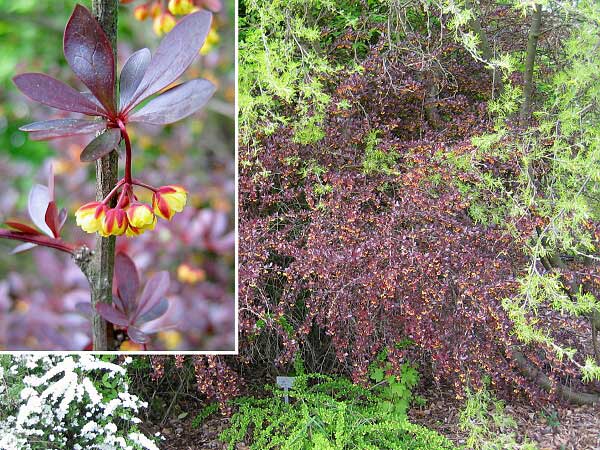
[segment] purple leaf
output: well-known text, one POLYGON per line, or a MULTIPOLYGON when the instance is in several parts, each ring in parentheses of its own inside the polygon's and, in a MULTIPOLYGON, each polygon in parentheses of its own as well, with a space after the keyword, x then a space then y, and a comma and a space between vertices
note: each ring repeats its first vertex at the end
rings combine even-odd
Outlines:
POLYGON ((66 208, 62 208, 59 213, 58 217, 59 225, 59 231, 61 230, 66 222, 67 216, 67 210, 66 208))
POLYGON ((23 243, 14 248, 11 252, 12 255, 24 252, 38 246, 34 243, 23 243))
POLYGON ((134 324, 138 318, 154 308, 165 295, 168 289, 170 281, 168 272, 162 271, 155 274, 146 284, 140 297, 137 309, 134 318, 134 324))
POLYGON ((192 114, 205 105, 215 91, 215 86, 207 80, 201 79, 196 79, 181 84, 161 94, 152 100, 142 108, 131 115, 129 119, 132 122, 143 122, 152 124, 163 125, 175 122, 184 118, 192 114))
POLYGON ((39 73, 26 73, 14 77, 13 80, 18 89, 29 98, 40 103, 62 110, 82 113, 87 115, 100 116, 106 116, 106 112, 97 105, 93 103, 80 93, 69 86, 47 75, 39 73))
POLYGON ((125 313, 125 308, 121 299, 117 296, 113 296, 113 306, 118 310, 124 313, 125 313))
POLYGON ((52 237, 58 238, 60 235, 60 223, 59 219, 58 210, 55 201, 51 200, 48 205, 45 215, 45 222, 48 226, 52 232, 53 236, 52 237))
POLYGON ((110 43, 104 32, 96 20, 86 8, 77 4, 64 31, 64 53, 67 61, 75 74, 90 90, 110 113, 115 111, 114 102, 115 66, 113 50, 110 43))
POLYGON ((28 209, 29 215, 33 223, 44 233, 50 237, 54 237, 54 234, 46 222, 46 212, 51 201, 50 196, 49 189, 45 186, 37 184, 33 186, 30 192, 28 202, 28 209))
POLYGON ((81 92, 81 96, 82 95, 91 102, 93 103, 103 110, 104 110, 104 108, 100 102, 95 96, 95 95, 90 92, 81 92))
POLYGON ((206 11, 200 11, 183 17, 162 41, 153 56, 150 64, 141 82, 131 100, 123 106, 123 111, 128 111, 145 99, 168 86, 180 77, 194 60, 203 45, 211 25, 212 15, 206 11))
POLYGON ((147 334, 152 334, 161 331, 165 331, 173 329, 176 329, 180 327, 180 322, 168 322, 161 320, 154 320, 156 321, 146 323, 141 326, 142 331, 147 334))
POLYGON ((136 299, 140 286, 140 280, 139 273, 135 264, 131 258, 125 252, 119 252, 115 257, 115 279, 118 293, 124 307, 125 313, 134 312, 136 299))
POLYGON ((127 330, 127 333, 130 339, 134 342, 141 344, 148 342, 149 338, 145 333, 138 328, 133 326, 129 326, 127 330))
POLYGON ((45 140, 83 134, 88 134, 103 130, 106 126, 104 122, 81 119, 56 119, 31 123, 19 128, 21 131, 30 132, 30 138, 33 140, 45 140))
POLYGON ((145 48, 134 52, 127 60, 121 72, 120 79, 120 108, 128 104, 139 85, 146 71, 151 59, 151 54, 149 49, 145 48))
POLYGON ((107 321, 119 326, 126 327, 129 325, 128 319, 123 312, 117 310, 111 305, 104 303, 97 303, 96 308, 97 312, 107 321))
POLYGON ((164 315, 169 307, 169 303, 166 298, 162 298, 158 304, 157 304, 151 309, 146 313, 141 316, 136 320, 136 324, 139 324, 152 321, 164 315))
POLYGON ((120 139, 120 130, 116 128, 111 128, 95 138, 85 147, 80 156, 80 162, 92 162, 108 154, 118 146, 120 139))

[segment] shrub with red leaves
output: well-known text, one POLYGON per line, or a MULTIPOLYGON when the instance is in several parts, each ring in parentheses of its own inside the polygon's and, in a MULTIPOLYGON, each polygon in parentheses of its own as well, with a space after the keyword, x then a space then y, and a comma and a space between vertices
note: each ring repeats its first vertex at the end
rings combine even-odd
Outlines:
MULTIPOLYGON (((430 96, 433 71, 420 71, 418 54, 409 52, 382 55, 379 48, 372 48, 360 72, 342 73, 332 82, 330 106, 323 123, 325 137, 312 145, 296 144, 291 128, 281 128, 271 135, 258 136, 258 150, 249 146, 240 149, 240 300, 243 359, 256 364, 275 363, 284 368, 298 351, 312 368, 349 372, 355 381, 365 381, 369 365, 383 348, 396 368, 407 356, 425 363, 435 379, 453 383, 459 394, 466 382, 476 384, 488 373, 499 388, 514 389, 516 383, 525 387, 525 381, 508 356, 515 342, 510 334, 511 325, 500 303, 517 291, 516 275, 524 261, 519 241, 499 228, 479 226, 469 217, 469 198, 462 194, 456 182, 473 183, 472 175, 444 162, 442 155, 471 152, 470 138, 487 130, 486 103, 492 81, 484 68, 450 44, 439 55, 454 81, 442 86, 433 103, 430 96), (393 164, 365 173, 369 152, 393 164), (397 345, 408 337, 414 344, 409 350, 398 350, 397 345)), ((521 224, 524 238, 531 230, 531 224, 521 224)))

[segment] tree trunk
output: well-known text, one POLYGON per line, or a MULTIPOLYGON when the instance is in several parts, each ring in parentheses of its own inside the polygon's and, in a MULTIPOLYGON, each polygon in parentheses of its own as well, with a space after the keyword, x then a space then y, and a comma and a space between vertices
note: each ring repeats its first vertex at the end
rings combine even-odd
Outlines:
MULTIPOLYGON (((93 313, 92 324, 93 349, 96 351, 113 350, 114 332, 112 325, 108 323, 99 315, 95 311, 95 304, 102 302, 112 304, 112 286, 114 267, 115 245, 115 236, 104 238, 98 236, 90 275, 91 299, 93 313)), ((92 12, 105 32, 112 46, 116 61, 117 25, 118 15, 118 0, 92 0, 92 12)), ((113 151, 96 162, 96 198, 99 202, 111 191, 117 182, 118 172, 118 153, 113 151)), ((115 197, 111 206, 114 206, 115 197)))
POLYGON ((542 14, 542 8, 540 4, 536 4, 533 14, 531 26, 528 39, 524 77, 523 100, 519 114, 519 125, 522 127, 526 126, 529 120, 531 112, 533 92, 533 75, 537 50, 537 46, 540 34, 542 14))
MULTIPOLYGON (((479 19, 480 13, 479 9, 473 4, 472 0, 465 0, 465 7, 472 13, 473 17, 469 22, 469 26, 474 33, 479 37, 479 49, 484 60, 488 63, 490 63, 493 57, 493 53, 489 41, 487 34, 483 28, 479 19)), ((493 73, 493 97, 499 95, 503 88, 501 74, 496 73, 496 69, 492 67, 491 69, 493 73)))

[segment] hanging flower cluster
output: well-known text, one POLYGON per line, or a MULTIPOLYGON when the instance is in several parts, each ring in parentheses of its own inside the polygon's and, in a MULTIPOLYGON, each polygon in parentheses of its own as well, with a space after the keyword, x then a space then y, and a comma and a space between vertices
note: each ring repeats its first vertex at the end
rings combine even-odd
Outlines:
POLYGON ((138 236, 147 230, 153 230, 157 222, 157 216, 170 221, 174 214, 182 211, 186 203, 187 193, 183 187, 176 185, 164 186, 156 189, 146 184, 142 185, 153 191, 153 197, 152 206, 139 202, 132 188, 132 184, 127 184, 123 179, 110 194, 102 202, 91 202, 80 207, 75 214, 77 225, 87 232, 92 233, 98 232, 103 237, 114 235, 138 236), (115 208, 109 208, 108 203, 120 187, 121 191, 115 208))
POLYGON ((187 117, 206 104, 215 91, 213 84, 203 79, 196 79, 170 87, 186 70, 198 54, 209 33, 212 17, 208 11, 198 11, 188 15, 177 24, 163 40, 153 56, 147 48, 131 54, 120 73, 119 100, 115 102, 115 60, 110 42, 99 24, 89 11, 81 5, 77 5, 66 27, 64 35, 64 51, 66 59, 75 74, 91 91, 82 93, 51 77, 38 73, 21 74, 14 78, 15 85, 31 99, 60 110, 82 113, 100 120, 68 119, 49 120, 22 126, 21 130, 29 132, 32 140, 43 140, 95 133, 95 137, 82 152, 80 158, 83 162, 96 161, 125 143, 125 176, 103 200, 84 204, 76 213, 77 224, 88 233, 98 233, 103 237, 117 235, 137 236, 155 227, 158 217, 169 220, 186 206, 187 190, 177 185, 155 187, 133 178, 131 168, 132 151, 127 126, 131 122, 165 125, 187 117), (139 202, 133 189, 134 185, 153 192, 152 206, 139 202), (137 106, 156 93, 160 94, 136 110, 137 106), (114 207, 110 206, 116 196, 117 200, 114 207))

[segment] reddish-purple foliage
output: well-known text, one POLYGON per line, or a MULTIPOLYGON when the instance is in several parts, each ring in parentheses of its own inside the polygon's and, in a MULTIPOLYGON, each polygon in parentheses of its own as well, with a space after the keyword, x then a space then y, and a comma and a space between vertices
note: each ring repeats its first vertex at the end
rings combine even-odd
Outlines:
POLYGON ((66 60, 77 77, 90 89, 90 93, 80 93, 69 86, 44 74, 36 73, 21 74, 14 78, 15 85, 31 99, 60 110, 101 117, 101 122, 76 119, 57 119, 33 123, 20 128, 30 133, 32 139, 51 139, 99 132, 81 153, 81 160, 89 162, 104 156, 117 147, 122 136, 126 137, 125 125, 129 122, 138 122, 165 125, 187 117, 203 106, 214 93, 215 88, 209 81, 199 79, 185 82, 162 93, 138 110, 133 110, 146 99, 168 87, 182 75, 197 55, 210 29, 211 14, 203 11, 188 15, 164 38, 152 57, 148 49, 143 49, 131 55, 121 71, 118 107, 115 103, 114 87, 116 67, 112 47, 105 33, 89 11, 81 5, 77 5, 65 29, 64 36, 64 52, 66 60))
MULTIPOLYGON (((439 50, 440 61, 454 82, 436 83, 439 92, 432 96, 432 82, 439 73, 422 67, 420 55, 406 51, 383 55, 374 47, 362 65, 365 71, 342 74, 332 82, 330 106, 323 124, 325 138, 312 145, 295 144, 290 128, 282 128, 269 136, 257 136, 260 149, 240 148, 240 160, 250 162, 240 169, 240 321, 243 359, 258 364, 288 365, 298 351, 313 369, 328 367, 350 373, 356 381, 365 381, 369 364, 383 348, 396 368, 408 355, 424 363, 435 379, 453 383, 459 393, 467 382, 476 384, 488 373, 497 387, 512 390, 517 385, 530 387, 509 357, 514 344, 511 325, 500 302, 517 291, 516 277, 524 262, 520 241, 499 228, 476 225, 468 214, 469 199, 461 193, 456 181, 468 184, 475 181, 474 176, 443 161, 442 154, 471 152, 470 137, 487 131, 486 108, 491 82, 487 71, 450 43, 439 50), (369 134, 378 132, 377 150, 398 155, 392 171, 366 174, 362 171, 369 134), (409 350, 399 350, 395 346, 408 337, 414 344, 409 350), (318 173, 300 170, 310 164, 322 168, 318 173), (329 192, 314 188, 329 185, 329 192)), ((524 239, 532 232, 533 224, 521 223, 524 239)))
MULTIPOLYGON (((170 306, 166 296, 169 285, 169 274, 165 271, 158 272, 149 279, 140 294, 140 279, 138 270, 133 260, 126 253, 120 252, 115 256, 115 268, 113 290, 115 291, 112 304, 100 303, 96 305, 96 310, 104 319, 125 330, 131 341, 142 344, 147 343, 149 339, 148 334, 154 333, 158 331, 173 328, 176 324, 168 324, 158 320, 165 315, 170 306)), ((89 308, 89 303, 78 305, 81 312, 89 308)))

